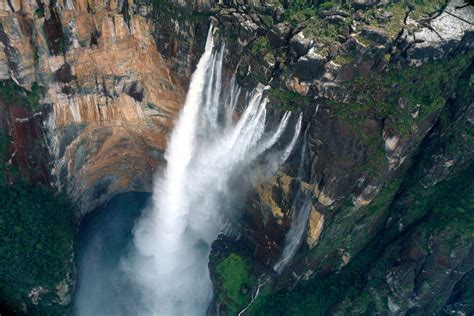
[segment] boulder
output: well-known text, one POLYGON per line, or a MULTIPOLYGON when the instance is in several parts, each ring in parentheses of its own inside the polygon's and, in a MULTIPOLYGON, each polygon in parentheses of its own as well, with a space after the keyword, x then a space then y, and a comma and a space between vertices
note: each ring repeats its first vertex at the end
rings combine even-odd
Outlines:
POLYGON ((406 50, 410 65, 419 65, 431 58, 442 58, 459 47, 469 50, 474 46, 474 28, 470 22, 474 19, 474 11, 472 6, 457 8, 462 5, 462 0, 450 2, 443 13, 430 21, 428 26, 409 19, 409 22, 415 26, 411 31, 406 33, 402 41, 401 46, 409 47, 406 50), (451 12, 456 12, 454 16, 451 12))
POLYGON ((287 23, 279 23, 275 25, 273 29, 279 37, 286 38, 289 36, 291 29, 289 24, 287 23))
POLYGON ((291 50, 295 53, 296 57, 297 58, 298 58, 305 55, 308 51, 313 41, 309 39, 304 36, 303 32, 299 32, 291 38, 290 42, 290 46, 291 50))
POLYGON ((272 30, 269 31, 267 35, 269 41, 271 45, 275 48, 283 46, 286 42, 290 32, 290 28, 288 24, 286 23, 280 23, 276 25, 275 25, 272 30))
POLYGON ((311 48, 306 55, 299 58, 296 64, 296 68, 295 75, 302 80, 308 80, 306 81, 317 79, 324 73, 324 65, 326 62, 326 58, 321 55, 317 53, 315 48, 311 48))
POLYGON ((390 37, 390 34, 386 31, 382 29, 372 26, 364 26, 361 32, 361 35, 366 38, 376 43, 381 44, 385 44, 389 41, 390 37))
POLYGON ((267 35, 268 41, 269 39, 270 44, 273 48, 277 48, 282 46, 286 43, 285 42, 284 38, 280 37, 274 30, 270 30, 267 35))
POLYGON ((337 15, 332 15, 325 17, 327 18, 323 19, 329 23, 334 24, 341 25, 345 24, 346 20, 346 18, 340 15, 335 14, 337 15))
POLYGON ((352 6, 356 9, 365 9, 378 4, 381 1, 379 0, 354 0, 352 4, 352 6))

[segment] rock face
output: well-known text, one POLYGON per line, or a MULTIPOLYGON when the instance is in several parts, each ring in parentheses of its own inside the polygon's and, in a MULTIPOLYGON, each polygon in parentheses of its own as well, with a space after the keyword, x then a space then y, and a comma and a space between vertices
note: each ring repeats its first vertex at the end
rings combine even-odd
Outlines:
MULTIPOLYGON (((411 190, 424 190, 408 186, 409 173, 422 168, 418 161, 428 139, 439 138, 437 129, 443 117, 457 108, 460 121, 467 125, 468 105, 472 103, 472 95, 462 83, 472 71, 472 21, 473 7, 460 1, 451 1, 438 7, 404 5, 379 1, 356 1, 353 6, 342 3, 298 15, 298 21, 287 22, 298 9, 290 3, 249 2, 227 3, 219 7, 216 22, 233 53, 227 57, 230 67, 237 67, 243 87, 253 87, 257 81, 271 85, 269 96, 274 110, 300 110, 304 112, 308 146, 309 165, 305 168, 304 187, 296 180, 299 158, 297 149, 276 180, 261 186, 244 209, 246 224, 244 240, 254 252, 252 256, 255 266, 264 265, 270 270, 281 252, 293 213, 299 211, 291 208, 296 192, 312 192, 312 205, 305 237, 306 242, 287 271, 274 282, 273 290, 277 293, 266 307, 257 308, 257 314, 275 313, 276 302, 298 300, 298 295, 311 306, 320 306, 321 312, 347 314, 360 308, 360 312, 404 314, 424 310, 434 312, 444 309, 453 289, 460 286, 461 278, 446 279, 442 273, 460 265, 465 275, 474 268, 467 260, 473 242, 463 243, 463 250, 445 244, 440 240, 452 238, 467 241, 466 234, 453 235, 454 222, 449 224, 451 231, 437 242, 442 245, 433 257, 441 258, 449 251, 460 252, 444 269, 435 265, 425 266, 440 283, 451 282, 452 286, 442 289, 424 279, 417 279, 423 265, 406 267, 380 282, 387 282, 387 292, 380 292, 379 301, 371 300, 374 305, 366 306, 363 300, 379 290, 370 281, 366 292, 356 299, 326 293, 321 289, 321 295, 328 295, 338 301, 315 302, 313 291, 319 290, 312 279, 327 276, 330 287, 341 270, 350 275, 365 256, 386 256, 391 259, 377 261, 376 267, 364 266, 365 272, 389 274, 398 264, 396 251, 406 250, 404 240, 414 240, 422 245, 432 239, 420 238, 442 219, 437 215, 429 218, 429 224, 417 221, 430 212, 428 208, 412 209, 413 198, 411 190), (408 277, 420 282, 415 287, 400 289, 408 277), (369 243, 379 239, 383 245, 367 255, 369 243), (249 33, 248 25, 253 23, 262 28, 249 33), (392 216, 396 213, 405 218, 398 223, 392 216), (293 286, 301 280, 307 280, 301 288, 293 286), (286 288, 293 289, 293 294, 284 295, 286 288), (432 303, 438 294, 440 298, 436 304, 432 303)), ((434 182, 429 185, 420 179, 425 189, 429 186, 441 190, 438 184, 455 178, 472 158, 471 150, 447 154, 438 149, 440 156, 426 157, 423 174, 434 182)), ((317 313, 318 310, 284 306, 280 313, 295 314, 317 313)), ((248 251, 235 246, 235 251, 248 258, 248 251)), ((443 121, 453 129, 458 120, 443 121)), ((217 258, 228 251, 215 248, 217 258)), ((216 288, 221 291, 221 284, 216 277, 216 288)), ((420 260, 430 257, 433 253, 425 253, 420 260)), ((219 302, 221 311, 227 302, 219 302)), ((470 313, 465 307, 459 311, 470 313)), ((262 271, 255 268, 256 276, 262 271)), ((473 138, 464 134, 465 140, 473 138)))
POLYGON ((444 10, 428 21, 429 28, 414 19, 407 19, 407 23, 411 29, 410 31, 404 30, 402 37, 406 43, 404 45, 411 45, 407 50, 407 54, 410 58, 410 64, 414 65, 418 65, 430 57, 441 58, 461 45, 466 45, 467 49, 474 47, 474 30, 472 22, 474 19, 474 11, 471 6, 464 7, 464 1, 460 0, 450 1, 444 10), (466 40, 462 41, 463 37, 466 40))
POLYGON ((29 1, 7 1, 0 3, 0 38, 1 44, 0 79, 12 79, 29 90, 35 81, 44 89, 41 103, 50 105, 49 116, 45 122, 50 148, 54 161, 53 175, 59 188, 67 191, 80 207, 82 214, 110 198, 113 194, 132 190, 143 191, 150 190, 153 171, 162 161, 168 133, 183 101, 184 91, 176 77, 167 67, 157 48, 152 34, 153 28, 146 16, 151 9, 148 5, 134 3, 130 1, 88 1, 45 2, 29 1))

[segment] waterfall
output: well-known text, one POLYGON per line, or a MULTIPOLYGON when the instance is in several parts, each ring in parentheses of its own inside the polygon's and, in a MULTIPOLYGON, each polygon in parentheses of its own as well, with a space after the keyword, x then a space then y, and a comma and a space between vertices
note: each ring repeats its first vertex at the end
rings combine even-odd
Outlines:
MULTIPOLYGON (((292 208, 292 220, 290 229, 285 237, 285 243, 283 251, 279 259, 273 268, 278 274, 282 273, 283 271, 290 263, 292 259, 301 245, 304 233, 308 224, 308 220, 312 206, 311 193, 307 192, 303 192, 299 189, 293 201, 292 208)), ((298 182, 302 181, 304 171, 307 167, 306 165, 308 161, 307 156, 307 135, 310 125, 308 124, 305 131, 303 139, 303 143, 300 154, 301 158, 297 178, 298 182)), ((318 112, 319 106, 315 110, 314 116, 318 112)))
POLYGON ((276 158, 266 160, 272 162, 271 169, 287 160, 299 134, 301 125, 301 114, 298 119, 294 131, 288 130, 291 113, 285 113, 276 128, 269 130, 266 115, 267 99, 263 97, 266 87, 258 86, 246 97, 247 104, 237 121, 234 115, 240 93, 234 79, 223 90, 222 73, 224 48, 215 48, 211 27, 208 34, 205 50, 191 79, 190 86, 183 109, 171 135, 166 155, 167 165, 163 173, 155 181, 152 204, 136 223, 133 231, 135 252, 123 265, 143 294, 144 314, 175 315, 205 315, 212 296, 212 287, 208 267, 208 259, 212 243, 224 226, 224 214, 228 211, 226 207, 240 189, 235 187, 235 183, 242 183, 256 161, 272 149, 284 133, 290 133, 290 142, 278 154, 272 153, 276 158))

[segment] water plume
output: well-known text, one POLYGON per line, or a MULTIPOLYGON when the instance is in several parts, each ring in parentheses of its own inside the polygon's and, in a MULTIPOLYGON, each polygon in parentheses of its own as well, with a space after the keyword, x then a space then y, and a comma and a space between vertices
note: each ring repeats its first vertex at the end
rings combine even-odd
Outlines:
POLYGON ((152 205, 136 224, 133 233, 136 252, 122 263, 142 292, 144 314, 175 315, 205 315, 212 296, 212 287, 208 267, 208 259, 212 243, 223 227, 229 203, 241 188, 236 188, 234 183, 241 183, 256 161, 272 149, 285 132, 290 134, 290 142, 281 150, 274 149, 271 169, 275 169, 287 159, 298 137, 301 126, 301 114, 293 131, 288 129, 292 114, 286 112, 274 130, 268 128, 265 92, 266 87, 258 86, 247 97, 246 106, 237 121, 234 114, 241 93, 233 78, 226 86, 222 81, 222 73, 224 48, 215 48, 211 27, 208 35, 205 50, 192 77, 185 104, 170 138, 166 155, 167 165, 162 175, 155 182, 152 205), (223 86, 228 92, 223 96, 223 86))
MULTIPOLYGON (((291 226, 285 237, 285 242, 283 251, 279 259, 273 268, 280 275, 290 263, 296 253, 302 244, 303 236, 308 224, 309 215, 312 208, 312 196, 310 192, 304 192, 299 188, 294 198, 292 206, 292 213, 291 226)), ((300 155, 301 157, 297 178, 298 182, 302 182, 304 171, 308 169, 307 165, 308 161, 307 154, 307 135, 310 125, 308 124, 304 134, 300 155)), ((316 114, 319 107, 317 107, 315 113, 316 114)))

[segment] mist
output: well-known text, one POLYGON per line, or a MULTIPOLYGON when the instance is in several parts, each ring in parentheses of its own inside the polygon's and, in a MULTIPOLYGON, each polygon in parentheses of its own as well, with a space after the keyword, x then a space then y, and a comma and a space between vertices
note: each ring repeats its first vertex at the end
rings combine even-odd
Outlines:
MULTIPOLYGON (((290 154, 300 134, 302 116, 292 118, 291 113, 284 113, 279 120, 267 120, 265 91, 267 87, 260 85, 243 97, 234 79, 224 83, 222 77, 225 46, 215 46, 211 26, 204 52, 192 77, 184 106, 169 139, 166 155, 167 166, 156 177, 150 204, 135 222, 132 233, 132 242, 117 268, 110 272, 116 276, 113 286, 126 287, 121 293, 126 295, 122 302, 117 295, 118 304, 132 300, 133 312, 117 312, 113 315, 205 315, 213 295, 213 291, 208 267, 211 244, 236 212, 229 207, 235 200, 243 197, 244 193, 264 177, 273 174, 290 154), (289 141, 277 144, 284 134, 289 141)), ((79 315, 109 315, 89 309, 79 309, 79 315)))

